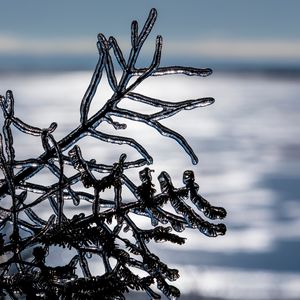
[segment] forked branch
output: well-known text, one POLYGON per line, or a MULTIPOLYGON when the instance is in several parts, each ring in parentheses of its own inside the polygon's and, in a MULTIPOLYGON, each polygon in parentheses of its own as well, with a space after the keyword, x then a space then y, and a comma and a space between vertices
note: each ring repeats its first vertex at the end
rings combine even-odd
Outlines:
POLYGON ((33 299, 102 299, 107 300, 124 299, 129 289, 146 291, 150 299, 159 299, 161 295, 153 290, 153 284, 169 299, 180 297, 180 291, 168 282, 179 279, 179 271, 170 268, 151 251, 148 242, 169 242, 182 245, 186 239, 176 234, 188 228, 194 228, 210 238, 225 234, 226 228, 222 223, 216 224, 201 218, 201 213, 210 220, 223 219, 227 215, 224 208, 212 205, 199 194, 199 187, 195 181, 193 172, 189 170, 183 173, 183 186, 176 188, 171 181, 171 176, 165 171, 158 176, 161 191, 157 192, 152 181, 152 170, 147 167, 139 171, 140 182, 136 185, 125 173, 128 168, 139 168, 154 161, 146 149, 134 139, 120 134, 102 132, 99 124, 106 122, 116 130, 126 130, 126 124, 117 122, 112 118, 117 117, 143 123, 153 128, 162 135, 176 140, 196 165, 198 158, 183 136, 159 122, 182 111, 210 105, 215 101, 209 97, 173 102, 150 97, 133 91, 150 76, 164 76, 176 74, 204 77, 212 73, 211 69, 174 66, 160 67, 162 51, 162 37, 157 35, 153 57, 148 67, 142 68, 136 67, 139 54, 154 25, 157 15, 156 9, 152 9, 141 31, 136 20, 131 23, 131 49, 128 59, 125 58, 115 38, 99 34, 97 42, 98 60, 93 76, 80 104, 80 123, 75 129, 58 142, 55 137, 56 122, 45 128, 33 127, 15 116, 13 92, 7 91, 6 96, 0 96, 0 105, 4 120, 0 137, 0 166, 2 173, 0 181, 0 294, 4 293, 14 299, 21 295, 33 299), (95 159, 87 160, 84 153, 76 143, 88 137, 102 142, 129 146, 139 153, 138 160, 130 160, 123 152, 117 162, 99 163, 95 159), (41 142, 44 152, 39 157, 17 160, 12 127, 27 135, 33 136, 41 142), (112 94, 94 115, 90 115, 90 109, 105 71, 112 94), (65 247, 75 252, 66 265, 54 267, 47 264, 47 256, 50 251, 64 251, 65 247), (160 109, 155 113, 141 113, 125 108, 128 101, 135 101, 160 109), (44 170, 56 181, 52 184, 35 182, 35 175, 44 170), (104 274, 93 275, 94 269, 89 257, 96 257, 104 268, 104 274), (135 223, 134 215, 150 218, 153 229, 135 223), (119 79, 114 63, 115 59, 122 72, 119 79), (132 196, 124 196, 124 188, 128 189, 132 196), (73 170, 67 174, 67 167, 73 170), (144 272, 138 276, 138 269, 144 272), (74 213, 76 207, 80 214, 74 213))

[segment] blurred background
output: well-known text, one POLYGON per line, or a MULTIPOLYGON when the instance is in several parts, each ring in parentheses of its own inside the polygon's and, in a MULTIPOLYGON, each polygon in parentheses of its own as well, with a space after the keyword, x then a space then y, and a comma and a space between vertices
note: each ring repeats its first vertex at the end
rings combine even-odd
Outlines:
MULTIPOLYGON (((229 213, 226 222, 229 231, 224 237, 208 238, 198 232, 186 231, 182 235, 188 238, 184 246, 177 247, 165 244, 155 245, 154 249, 168 265, 180 269, 181 278, 174 284, 181 289, 184 299, 300 299, 300 126, 300 2, 296 0, 257 0, 247 1, 233 0, 141 1, 137 0, 117 1, 76 1, 0 0, 0 95, 8 89, 13 90, 16 102, 16 114, 25 121, 40 127, 47 127, 53 120, 59 123, 55 136, 60 139, 78 125, 80 102, 91 77, 97 60, 96 37, 98 32, 115 36, 127 56, 130 45, 130 22, 136 18, 142 26, 152 6, 158 9, 158 19, 150 37, 141 53, 140 67, 151 63, 154 47, 155 35, 160 34, 164 39, 162 65, 184 65, 213 68, 214 74, 207 78, 199 78, 178 76, 148 79, 137 90, 153 97, 174 101, 210 96, 216 99, 215 105, 179 114, 163 123, 186 137, 198 156, 200 164, 192 165, 188 157, 173 140, 168 140, 145 126, 128 122, 127 136, 132 136, 141 142, 154 158, 154 168, 157 175, 163 170, 169 171, 175 185, 180 186, 182 173, 185 169, 194 169, 202 196, 215 205, 225 207, 229 213)), ((97 162, 115 161, 120 154, 91 141, 86 147, 85 155, 93 157, 97 153, 97 162)), ((27 137, 20 134, 17 142, 19 158, 37 155, 42 151, 28 143, 27 137)), ((107 85, 102 84, 96 96, 99 108, 111 93, 107 85)), ((133 151, 130 155, 139 155, 133 151)))

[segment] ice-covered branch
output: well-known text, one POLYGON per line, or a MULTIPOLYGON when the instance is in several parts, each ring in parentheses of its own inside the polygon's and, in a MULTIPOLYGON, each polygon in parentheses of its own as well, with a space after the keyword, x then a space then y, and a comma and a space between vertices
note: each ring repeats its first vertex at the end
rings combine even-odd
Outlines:
MULTIPOLYGON (((181 75, 179 74, 190 76, 195 76, 206 77, 212 74, 212 69, 208 68, 196 68, 192 67, 176 66, 171 66, 167 67, 160 67, 155 70, 152 74, 152 76, 177 75, 176 74, 181 75)), ((137 68, 133 73, 133 75, 138 76, 139 76, 144 73, 147 69, 145 68, 137 68)))
POLYGON ((161 124, 157 121, 152 119, 151 115, 148 115, 135 112, 125 109, 117 108, 110 114, 120 117, 126 118, 135 121, 137 121, 145 123, 150 126, 156 129, 161 135, 175 139, 178 142, 191 158, 193 164, 197 164, 198 160, 198 159, 193 150, 186 141, 183 136, 161 124))
POLYGON ((196 164, 198 160, 193 150, 182 135, 158 122, 182 111, 210 105, 215 101, 209 97, 173 102, 149 97, 133 91, 149 77, 180 74, 190 76, 206 77, 212 73, 212 69, 175 66, 161 67, 162 37, 157 35, 152 60, 147 67, 137 67, 140 52, 156 21, 157 12, 152 8, 141 31, 136 20, 131 23, 131 50, 126 60, 116 39, 100 33, 97 37, 98 61, 89 85, 80 104, 80 121, 77 127, 60 140, 55 139, 56 122, 41 128, 28 124, 15 115, 13 94, 9 89, 4 96, 0 96, 0 108, 3 114, 3 125, 0 134, 0 231, 0 295, 5 294, 14 299, 21 295, 31 299, 38 297, 56 299, 125 299, 125 293, 130 290, 144 290, 152 300, 161 296, 152 289, 154 285, 171 300, 180 296, 180 291, 166 281, 176 281, 179 276, 178 270, 170 268, 153 253, 148 243, 155 242, 171 242, 181 245, 186 241, 176 233, 193 228, 210 237, 224 234, 226 230, 225 224, 216 224, 206 221, 205 217, 213 220, 226 218, 225 208, 212 205, 201 196, 192 171, 185 171, 183 177, 183 187, 175 188, 168 173, 164 171, 158 177, 162 192, 157 192, 152 179, 152 170, 147 167, 139 171, 140 182, 135 184, 126 171, 130 168, 139 168, 154 161, 143 145, 132 138, 123 135, 126 124, 114 121, 114 117, 140 122, 152 127, 162 135, 176 140, 196 164), (86 160, 77 143, 89 136, 101 142, 130 146, 139 153, 139 158, 133 161, 128 160, 124 152, 117 162, 99 163, 96 159, 86 160), (37 137, 45 152, 34 158, 16 159, 18 150, 14 144, 14 130, 37 137), (91 116, 90 109, 95 96, 104 71, 112 93, 105 103, 96 106, 100 108, 91 116), (48 266, 48 251, 64 251, 65 247, 76 253, 66 265, 48 266), (158 112, 152 113, 132 111, 125 106, 130 100, 158 108, 158 112), (135 223, 135 215, 150 219, 153 228, 149 229, 135 223), (40 172, 49 173, 54 183, 35 181, 40 172), (119 130, 120 134, 103 133, 100 124, 107 121, 112 130, 119 130), (105 274, 95 276, 92 264, 97 261, 102 264, 105 274), (115 59, 121 70, 121 77, 116 76, 115 59), (189 205, 188 200, 197 208, 198 213, 189 205), (138 269, 143 271, 143 277, 136 274, 138 269))
POLYGON ((152 163, 153 159, 152 158, 144 148, 137 142, 134 139, 126 137, 112 135, 97 131, 97 130, 93 129, 89 130, 90 135, 95 138, 106 142, 118 144, 120 145, 125 144, 130 146, 134 148, 146 159, 149 164, 152 163))

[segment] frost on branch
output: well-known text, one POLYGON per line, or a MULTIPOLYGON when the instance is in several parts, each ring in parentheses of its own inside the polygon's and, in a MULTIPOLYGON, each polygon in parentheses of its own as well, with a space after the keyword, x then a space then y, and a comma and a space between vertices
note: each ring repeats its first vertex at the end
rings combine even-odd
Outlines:
POLYGON ((140 51, 156 20, 157 11, 152 8, 143 28, 139 31, 137 22, 133 20, 131 28, 131 49, 128 59, 125 58, 115 38, 99 34, 97 45, 99 57, 93 76, 80 105, 80 125, 60 141, 56 140, 54 134, 57 124, 53 123, 45 128, 34 127, 19 119, 15 114, 13 93, 9 90, 0 100, 4 120, 0 137, 0 166, 2 173, 0 181, 0 293, 15 299, 22 295, 32 299, 125 299, 125 294, 130 290, 141 290, 147 293, 150 299, 160 299, 159 290, 170 299, 180 297, 180 290, 169 283, 178 280, 179 272, 163 263, 158 256, 151 252, 148 246, 149 242, 168 242, 182 245, 186 239, 177 234, 188 228, 197 229, 206 236, 213 237, 226 234, 225 224, 212 223, 205 218, 213 220, 226 218, 226 211, 221 207, 213 206, 199 194, 199 187, 195 181, 193 170, 184 171, 182 187, 175 187, 168 172, 162 172, 158 177, 160 192, 152 182, 152 170, 144 165, 152 164, 152 158, 145 148, 132 138, 102 132, 99 128, 100 123, 106 122, 116 130, 126 129, 126 124, 115 122, 114 117, 142 122, 158 131, 161 135, 175 139, 196 164, 198 159, 184 137, 159 122, 183 110, 203 107, 214 103, 214 98, 203 98, 173 102, 153 98, 134 92, 135 88, 149 76, 168 76, 174 74, 193 76, 209 76, 212 70, 177 66, 161 67, 162 37, 157 35, 155 50, 152 61, 148 68, 137 68, 136 63, 140 51), (137 150, 141 157, 135 161, 128 160, 126 154, 122 154, 117 162, 109 164, 98 163, 94 160, 86 160, 77 142, 88 136, 108 143, 125 144, 137 150), (40 140, 44 151, 39 157, 17 160, 15 154, 13 128, 40 140), (90 107, 104 71, 107 77, 113 94, 98 112, 90 116, 90 107), (119 106, 120 101, 135 101, 159 108, 158 112, 150 114, 139 113, 119 106), (46 169, 56 178, 56 182, 48 185, 35 183, 35 175, 46 169), (70 258, 66 265, 50 265, 49 255, 60 251, 70 258), (139 168, 140 182, 136 184, 126 175, 127 168, 139 168), (135 215, 150 219, 152 228, 140 228, 135 221, 135 215), (114 56, 122 71, 120 80, 115 76, 114 56), (122 191, 125 186, 132 194, 132 199, 124 199, 122 191), (42 207, 48 207, 48 217, 39 217, 42 207), (83 211, 78 214, 69 215, 72 206, 83 211), (66 175, 66 166, 74 168, 73 175, 66 175), (111 196, 107 196, 107 190, 112 190, 111 196), (80 189, 76 186, 80 183, 84 186, 80 189))

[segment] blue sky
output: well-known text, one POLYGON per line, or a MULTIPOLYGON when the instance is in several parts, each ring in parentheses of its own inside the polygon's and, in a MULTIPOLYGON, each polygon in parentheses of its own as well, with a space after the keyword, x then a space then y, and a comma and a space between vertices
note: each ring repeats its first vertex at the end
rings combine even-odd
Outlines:
MULTIPOLYGON (((1 17, 0 22, 0 64, 13 65, 29 60, 32 64, 45 62, 45 59, 56 59, 58 64, 68 60, 76 65, 76 58, 84 64, 88 64, 96 54, 95 44, 97 32, 101 32, 107 35, 113 35, 119 40, 122 47, 129 48, 130 24, 131 20, 136 19, 142 24, 151 8, 155 7, 158 11, 158 18, 153 34, 161 34, 164 38, 164 56, 180 60, 178 61, 203 59, 209 61, 267 62, 277 64, 288 64, 295 63, 300 65, 300 1, 294 0, 188 0, 184 1, 172 0, 154 0, 150 1, 132 0, 120 1, 112 0, 108 1, 96 0, 81 1, 77 0, 54 0, 50 1, 32 0, 21 1, 13 0, 8 1, 0 0, 1 17)), ((149 43, 145 46, 144 57, 150 56, 153 50, 153 44, 149 43)))

